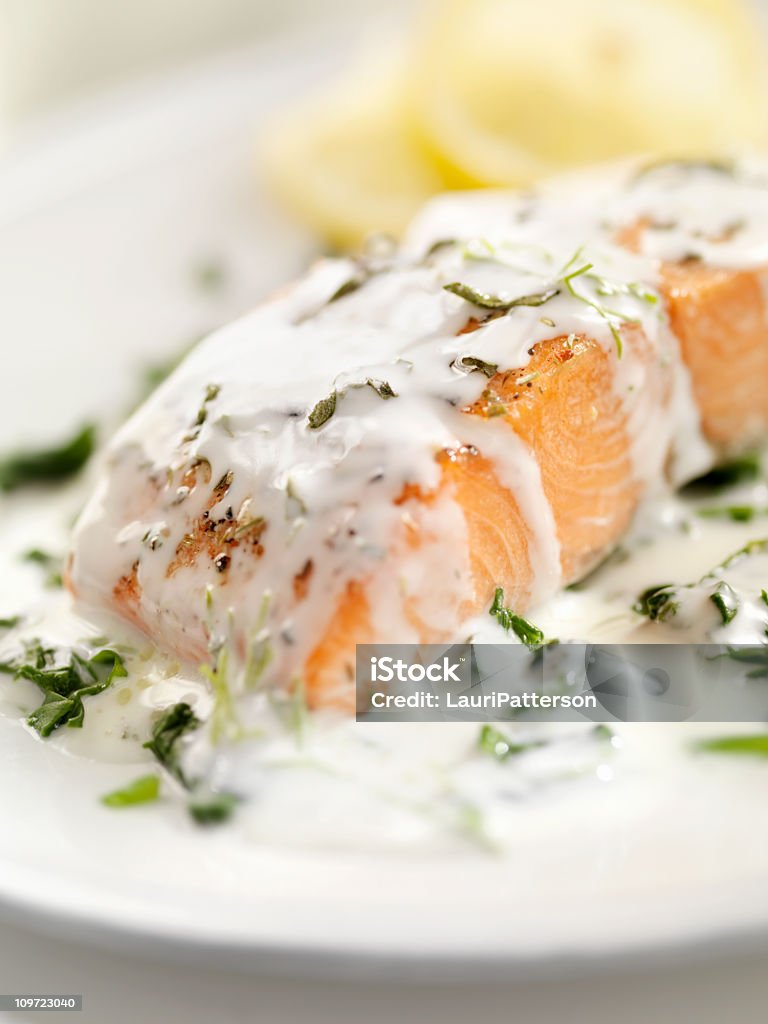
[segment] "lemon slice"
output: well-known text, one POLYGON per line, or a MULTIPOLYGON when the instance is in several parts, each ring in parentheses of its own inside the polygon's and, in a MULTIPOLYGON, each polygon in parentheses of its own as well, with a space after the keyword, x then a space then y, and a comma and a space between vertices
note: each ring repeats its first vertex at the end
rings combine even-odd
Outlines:
POLYGON ((373 231, 399 236, 424 199, 445 187, 445 180, 438 167, 411 138, 407 130, 405 78, 396 59, 374 60, 374 66, 356 70, 322 96, 280 118, 264 138, 263 164, 271 188, 290 210, 332 244, 341 247, 354 246, 373 231))
POLYGON ((633 151, 665 155, 701 155, 736 146, 760 144, 766 140, 766 102, 757 30, 745 8, 731 0, 536 0, 447 0, 424 27, 412 58, 411 122, 452 185, 520 185, 566 166, 610 159, 633 151))

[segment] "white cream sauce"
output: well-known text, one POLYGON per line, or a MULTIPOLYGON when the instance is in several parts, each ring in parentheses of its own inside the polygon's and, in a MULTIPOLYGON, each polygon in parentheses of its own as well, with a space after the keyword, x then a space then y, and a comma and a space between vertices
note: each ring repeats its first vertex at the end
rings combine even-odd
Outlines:
MULTIPOLYGON (((629 187, 593 184, 532 198, 503 195, 437 199, 415 224, 401 254, 373 256, 366 284, 333 302, 328 299, 360 270, 349 260, 324 261, 288 293, 204 342, 111 442, 96 491, 77 527, 75 583, 92 605, 137 560, 152 630, 172 645, 206 632, 215 645, 239 633, 252 651, 289 636, 290 654, 277 653, 263 680, 272 683, 306 655, 346 582, 384 563, 401 514, 393 502, 406 483, 432 489, 439 480, 435 452, 470 444, 490 457, 535 529, 536 604, 528 617, 560 639, 761 642, 768 618, 759 590, 768 585, 768 555, 757 553, 724 570, 716 568, 737 548, 768 533, 768 518, 744 524, 699 517, 695 500, 656 492, 672 447, 675 482, 689 479, 712 465, 713 455, 700 436, 689 383, 655 292, 658 261, 694 253, 721 266, 768 264, 768 190, 746 169, 741 177, 668 168, 645 175, 629 187), (485 377, 453 368, 453 359, 468 355, 508 369, 525 367, 535 341, 581 332, 600 341, 614 362, 614 384, 632 426, 636 475, 651 495, 619 552, 577 589, 560 592, 559 548, 534 457, 508 431, 458 411, 481 395, 485 377), (266 518, 265 552, 257 567, 233 560, 225 585, 208 571, 165 575, 187 517, 202 514, 201 498, 182 489, 181 469, 195 459, 209 462, 212 482, 232 473, 231 487, 209 515, 266 518), (617 352, 615 333, 625 321, 639 321, 658 362, 669 367, 673 400, 666 417, 653 416, 641 363, 617 352), (443 288, 454 280, 503 299, 559 289, 542 307, 521 306, 469 335, 456 335, 476 308, 443 288), (687 587, 679 616, 652 624, 631 609, 642 589, 665 582, 687 587), (643 256, 626 253, 611 242, 615 228, 641 218, 657 225, 643 256), (706 591, 713 571, 727 580, 739 600, 739 614, 725 627, 706 591), (316 565, 312 584, 325 598, 293 606, 286 587, 311 557, 316 565), (160 520, 150 477, 164 481, 174 471, 177 497, 160 520), (320 430, 307 429, 308 411, 336 389, 336 412, 320 430), (594 269, 573 279, 579 298, 563 286, 564 275, 589 264, 594 269), (388 384, 397 396, 385 400, 364 383, 369 379, 388 384), (334 538, 333 557, 316 556, 327 538, 334 538), (460 240, 425 255, 442 239, 460 240), (219 390, 205 403, 207 385, 219 390)), ((664 771, 689 771, 691 737, 713 732, 712 726, 619 726, 610 742, 595 740, 588 727, 512 725, 511 732, 549 742, 501 765, 477 749, 477 725, 359 725, 320 713, 302 719, 267 696, 270 688, 246 695, 236 672, 231 680, 239 729, 212 744, 210 727, 199 730, 187 749, 186 771, 244 798, 234 827, 273 842, 419 847, 471 840, 493 845, 511 844, 537 798, 549 803, 554 785, 589 804, 593 787, 656 788, 664 771)), ((130 676, 89 701, 83 730, 60 729, 48 742, 73 755, 151 765, 142 745, 159 710, 183 699, 209 720, 214 700, 202 678, 92 608, 87 613, 125 654, 130 676)), ((66 518, 60 509, 17 499, 7 505, 0 615, 19 612, 19 586, 27 587, 22 624, 0 636, 0 656, 34 635, 62 645, 93 644, 95 627, 76 617, 63 593, 38 595, 33 566, 19 566, 17 554, 66 518)), ((0 712, 17 718, 29 712, 39 695, 33 685, 0 677, 0 712)), ((406 563, 381 611, 402 643, 413 637, 400 612, 399 585, 419 586, 406 563)), ((487 615, 457 627, 457 638, 513 643, 487 615)), ((768 506, 768 487, 760 481, 706 502, 768 506)), ((447 553, 438 543, 427 567, 439 584, 447 553)), ((437 512, 449 541, 460 527, 450 508, 437 512)), ((722 772, 716 758, 697 760, 696 772, 722 772)), ((765 775, 750 765, 742 776, 764 787, 765 775)))

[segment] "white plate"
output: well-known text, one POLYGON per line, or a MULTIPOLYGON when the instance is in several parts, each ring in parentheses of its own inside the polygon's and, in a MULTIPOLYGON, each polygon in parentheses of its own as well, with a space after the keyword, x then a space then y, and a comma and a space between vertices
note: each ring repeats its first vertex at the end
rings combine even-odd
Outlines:
MULTIPOLYGON (((56 742, 42 743, 17 722, 0 718, 0 913, 58 933, 231 964, 318 972, 333 969, 482 975, 600 969, 613 962, 768 943, 768 866, 765 861, 765 828, 728 835, 675 835, 676 868, 666 871, 666 851, 650 825, 657 807, 688 799, 716 807, 728 799, 726 790, 708 794, 702 786, 660 787, 653 800, 595 815, 562 810, 503 860, 479 852, 439 857, 283 850, 247 845, 226 829, 204 834, 167 805, 107 816, 97 797, 127 779, 125 766, 92 763, 62 754, 56 742), (724 852, 697 869, 696 850, 717 840, 724 852)), ((345 41, 334 32, 335 46, 319 44, 316 37, 232 59, 94 105, 77 118, 52 123, 0 170, 0 330, 4 384, 0 415, 1 446, 32 436, 58 436, 78 420, 123 407, 133 393, 137 367, 246 308, 301 268, 314 248, 311 240, 285 222, 258 190, 253 160, 259 128, 274 103, 328 73, 345 41), (212 297, 189 283, 196 263, 222 258, 229 270, 225 291, 212 297)))

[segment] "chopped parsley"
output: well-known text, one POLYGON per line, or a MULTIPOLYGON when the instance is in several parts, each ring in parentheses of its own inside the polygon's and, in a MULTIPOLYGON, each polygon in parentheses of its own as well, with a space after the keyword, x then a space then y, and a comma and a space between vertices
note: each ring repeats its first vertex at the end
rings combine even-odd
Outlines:
POLYGON ((151 740, 145 743, 144 747, 152 752, 166 771, 190 793, 187 808, 192 818, 200 825, 214 825, 228 820, 239 800, 233 794, 212 792, 202 787, 198 781, 189 779, 182 768, 180 744, 184 736, 198 729, 202 723, 188 703, 180 702, 166 709, 154 725, 151 740))
POLYGON ((0 459, 0 491, 10 492, 27 485, 60 482, 76 474, 86 463, 94 451, 96 439, 96 431, 94 425, 86 425, 71 438, 59 446, 49 448, 16 452, 0 459))
POLYGON ((511 299, 507 299, 477 290, 467 284, 455 282, 444 285, 444 290, 449 292, 481 308, 501 312, 507 312, 513 308, 522 306, 533 307, 538 307, 543 305, 559 293, 559 289, 551 288, 541 292, 511 299))
POLYGON ((396 397, 398 397, 388 382, 370 378, 365 381, 363 386, 367 386, 373 389, 379 397, 385 400, 396 397))
POLYGON ((494 617, 506 632, 512 630, 521 642, 532 650, 540 648, 545 642, 543 631, 522 617, 514 613, 508 608, 504 606, 504 589, 498 586, 495 591, 494 598, 490 608, 489 614, 494 617))
POLYGON ((463 373, 470 373, 476 371, 480 372, 489 379, 493 377, 498 371, 498 364, 488 362, 476 357, 465 355, 457 357, 451 364, 451 367, 463 373))
POLYGON ((768 515, 768 507, 758 507, 751 505, 729 505, 727 506, 713 506, 701 508, 697 510, 697 515, 703 518, 718 518, 729 519, 736 522, 751 522, 755 517, 768 515))
POLYGON ((679 610, 683 594, 692 592, 697 588, 712 588, 708 597, 720 613, 722 624, 726 627, 736 616, 739 609, 739 600, 733 588, 719 576, 719 571, 731 568, 743 558, 768 551, 768 539, 758 539, 749 542, 732 554, 696 583, 682 585, 666 584, 651 587, 641 593, 633 606, 633 610, 653 621, 664 621, 675 616, 679 610))
POLYGON ((714 592, 710 595, 710 599, 720 613, 723 625, 728 625, 735 617, 739 608, 739 601, 733 589, 724 581, 719 583, 714 592))
POLYGON ((45 585, 51 588, 63 587, 62 564, 63 559, 39 548, 33 548, 28 550, 21 555, 22 561, 37 565, 46 572, 45 585))
POLYGON ((358 272, 342 283, 331 296, 328 300, 328 305, 358 290, 368 279, 369 275, 360 268, 358 272))
POLYGON ((160 763, 175 779, 188 788, 189 784, 182 770, 178 743, 184 735, 198 728, 201 723, 188 703, 180 702, 170 707, 162 714, 153 727, 151 740, 145 743, 144 747, 152 752, 160 763))
POLYGON ((761 645, 742 647, 728 647, 721 656, 743 664, 756 666, 746 673, 746 678, 752 679, 759 678, 768 678, 768 642, 761 645))
POLYGON ((193 796, 188 803, 188 810, 193 819, 200 825, 208 826, 222 824, 229 820, 239 802, 238 797, 233 794, 225 792, 201 794, 193 796))
MULTIPOLYGON (((593 267, 589 262, 581 267, 563 276, 562 280, 571 296, 583 302, 598 313, 608 326, 616 345, 618 357, 621 358, 623 351, 623 346, 620 334, 615 321, 628 322, 628 318, 605 307, 600 303, 577 291, 572 282, 577 278, 589 274, 593 267)), ((599 281, 605 281, 596 275, 589 275, 599 281)))
POLYGON ((757 480, 761 474, 761 460, 758 454, 751 453, 732 460, 695 479, 686 485, 685 490, 691 491, 720 490, 737 484, 757 480))
POLYGON ((369 387, 383 400, 399 397, 388 382, 368 377, 363 383, 353 384, 339 391, 335 389, 325 398, 318 401, 308 415, 308 424, 310 429, 318 429, 330 420, 336 411, 338 400, 343 397, 347 390, 369 387))
POLYGON ((702 752, 768 758, 768 733, 759 733, 761 734, 725 736, 702 740, 695 744, 695 749, 702 752))
POLYGON ((633 610, 647 617, 652 621, 665 621, 676 614, 679 607, 679 602, 676 598, 676 587, 672 584, 664 584, 650 587, 641 593, 633 606, 633 610))
POLYGON ((21 616, 15 616, 0 618, 0 629, 5 630, 9 630, 15 628, 21 621, 21 616))
POLYGON ((28 716, 27 723, 45 738, 64 724, 74 729, 82 727, 85 713, 84 698, 100 693, 111 685, 115 678, 128 676, 120 656, 114 650, 104 649, 87 659, 72 651, 67 664, 56 665, 56 652, 51 648, 45 648, 37 641, 28 645, 23 658, 0 665, 0 671, 35 683, 43 694, 43 703, 28 716))
POLYGON ((499 762, 503 762, 513 757, 545 745, 545 741, 541 740, 522 742, 511 740, 502 732, 493 726, 486 724, 481 727, 478 739, 478 747, 480 751, 492 757, 499 762))
POLYGON ((160 793, 160 778, 154 774, 149 774, 136 779, 125 787, 105 795, 100 799, 103 805, 113 808, 121 808, 149 803, 157 801, 160 793))
POLYGON ((311 429, 318 429, 331 419, 335 412, 337 403, 338 392, 334 389, 329 396, 317 402, 309 414, 308 419, 308 424, 311 429))

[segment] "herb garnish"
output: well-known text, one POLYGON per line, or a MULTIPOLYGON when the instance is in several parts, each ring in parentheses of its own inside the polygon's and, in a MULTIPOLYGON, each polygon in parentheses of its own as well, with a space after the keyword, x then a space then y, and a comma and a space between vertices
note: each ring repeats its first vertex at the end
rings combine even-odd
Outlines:
POLYGON ((684 490, 705 490, 712 489, 717 490, 757 479, 761 473, 761 460, 758 454, 751 453, 732 460, 716 468, 687 484, 684 490))
POLYGON ((191 793, 187 806, 189 813, 198 824, 205 825, 220 824, 228 819, 239 801, 237 797, 226 792, 216 793, 200 787, 199 783, 188 778, 182 768, 179 744, 183 736, 195 730, 202 724, 189 704, 181 702, 166 709, 153 727, 151 740, 145 743, 144 747, 150 750, 169 774, 191 793))
POLYGON ((543 631, 525 619, 515 614, 508 608, 504 606, 504 589, 497 586, 489 614, 494 617, 506 632, 512 630, 522 643, 532 650, 540 648, 545 642, 543 631))
POLYGON ((703 740, 695 744, 695 749, 702 752, 711 753, 720 753, 734 755, 743 755, 764 758, 768 758, 768 733, 761 734, 726 736, 703 740))
POLYGON ((324 425, 333 415, 336 409, 338 392, 334 389, 329 396, 317 402, 309 414, 308 419, 308 424, 311 429, 318 429, 324 425))
POLYGON ((328 300, 328 305, 358 290, 369 279, 369 275, 364 273, 360 267, 358 272, 342 283, 331 296, 328 300))
POLYGON ((719 583, 715 591, 710 595, 710 599, 720 613, 723 625, 728 625, 735 617, 739 608, 739 604, 738 599, 734 591, 725 581, 719 583))
POLYGON ((18 615, 4 618, 0 618, 0 629, 5 630, 9 630, 14 628, 21 622, 21 616, 18 615))
POLYGON ((457 282, 453 282, 443 286, 445 290, 483 309, 494 310, 501 312, 507 312, 513 308, 522 306, 533 307, 540 307, 559 293, 559 289, 553 288, 534 294, 521 296, 513 299, 506 299, 477 290, 467 284, 457 282))
MULTIPOLYGON (((607 324, 615 342, 618 356, 620 359, 624 351, 620 333, 613 320, 617 319, 623 322, 627 322, 627 318, 613 311, 606 308, 599 303, 578 291, 572 285, 573 280, 590 272, 594 266, 589 263, 564 275, 562 280, 571 296, 583 302, 598 313, 607 324)), ((596 279, 601 280, 595 275, 590 275, 596 279)))
POLYGON ((63 587, 62 566, 62 558, 52 555, 51 553, 38 548, 32 548, 22 554, 21 557, 22 561, 38 565, 43 569, 47 571, 45 582, 46 587, 53 588, 63 587))
POLYGON ((44 695, 43 703, 27 717, 27 723, 46 739, 54 730, 64 725, 74 728, 82 728, 85 712, 83 698, 103 692, 116 678, 128 676, 120 656, 114 650, 104 649, 87 659, 72 651, 67 665, 55 666, 55 651, 35 641, 27 646, 25 659, 0 664, 0 671, 35 683, 44 695))
POLYGON ((182 736, 198 728, 201 723, 188 703, 180 702, 167 709, 153 726, 152 739, 143 744, 144 748, 149 749, 165 769, 178 781, 188 789, 189 785, 182 769, 177 745, 182 736))
POLYGON ((101 802, 106 806, 114 808, 121 808, 154 802, 159 799, 160 787, 160 780, 157 775, 149 774, 135 780, 124 787, 107 794, 101 798, 101 802))
POLYGON ((761 678, 768 678, 768 642, 758 646, 742 647, 728 647, 721 656, 743 664, 754 665, 755 667, 746 673, 746 678, 750 679, 761 678))
POLYGON ((758 507, 750 505, 730 505, 721 507, 711 506, 698 509, 696 514, 703 518, 722 518, 729 519, 736 522, 749 522, 759 516, 768 515, 768 507, 758 507))
POLYGON ((738 613, 739 602, 734 589, 718 575, 718 571, 730 568, 743 558, 754 554, 768 551, 768 538, 750 541, 701 578, 697 583, 681 585, 667 584, 654 586, 641 593, 632 609, 654 621, 665 621, 678 613, 681 601, 681 594, 691 591, 698 587, 712 586, 712 591, 709 595, 709 600, 713 603, 720 613, 723 625, 728 625, 738 613))
POLYGON ((11 492, 25 485, 58 482, 71 477, 83 467, 93 453, 96 439, 96 433, 94 425, 87 425, 61 446, 31 451, 20 451, 0 459, 0 491, 11 492))
POLYGON ((652 621, 665 621, 676 614, 679 607, 679 601, 675 600, 676 594, 675 584, 664 584, 650 587, 641 593, 633 606, 633 610, 647 617, 652 621))
POLYGON ((489 379, 493 377, 498 371, 498 364, 488 362, 476 357, 464 355, 458 357, 451 362, 451 367, 456 369, 461 372, 468 373, 478 371, 484 374, 489 379))
POLYGON ((493 726, 487 724, 482 726, 478 739, 478 748, 498 761, 503 762, 512 757, 545 745, 546 741, 541 740, 522 742, 512 741, 503 733, 493 726))
POLYGON ((201 825, 216 825, 226 822, 231 816, 236 806, 239 802, 239 798, 233 794, 226 792, 216 792, 218 793, 197 794, 190 798, 187 806, 189 813, 196 822, 201 825))
POLYGON ((351 384, 340 390, 335 389, 325 398, 316 403, 308 416, 308 424, 311 430, 318 429, 331 419, 336 410, 338 400, 344 396, 348 390, 369 387, 384 401, 398 396, 389 383, 385 381, 372 378, 367 378, 363 383, 351 384))

